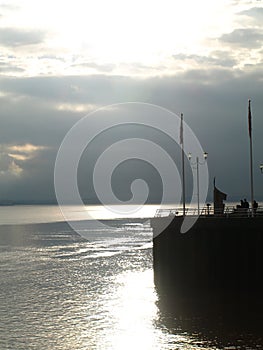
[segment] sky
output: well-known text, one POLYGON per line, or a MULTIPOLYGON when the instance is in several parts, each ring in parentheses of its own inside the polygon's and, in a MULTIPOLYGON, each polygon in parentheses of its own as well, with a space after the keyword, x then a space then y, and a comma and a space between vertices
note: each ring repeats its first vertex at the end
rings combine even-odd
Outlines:
MULTIPOLYGON (((138 102, 156 105, 167 109, 178 115, 183 112, 185 122, 190 126, 208 155, 208 166, 210 179, 209 200, 214 176, 220 189, 228 194, 229 201, 249 196, 249 145, 247 119, 248 98, 252 100, 252 118, 255 198, 263 201, 263 176, 258 168, 263 161, 263 143, 261 134, 263 129, 263 4, 261 0, 217 0, 213 1, 141 0, 52 1, 10 0, 0 2, 0 200, 51 201, 55 200, 54 183, 54 169, 57 152, 64 137, 74 124, 88 114, 108 105, 131 102, 138 102)), ((125 128, 114 127, 108 135, 99 135, 83 154, 79 172, 79 187, 84 198, 91 202, 96 202, 96 195, 92 182, 92 175, 98 154, 114 142, 127 138, 136 137, 153 141, 165 149, 180 167, 180 155, 178 145, 174 145, 160 133, 156 133, 141 126, 125 128)), ((130 195, 130 184, 133 178, 143 178, 149 185, 151 203, 161 199, 162 180, 155 169, 144 161, 133 159, 113 172, 112 185, 117 197, 125 201, 130 195)), ((105 117, 114 122, 116 115, 122 118, 116 106, 105 117)), ((192 183, 190 166, 188 163, 187 196, 190 196, 192 183)), ((100 121, 101 116, 95 113, 90 119, 91 127, 100 121)))

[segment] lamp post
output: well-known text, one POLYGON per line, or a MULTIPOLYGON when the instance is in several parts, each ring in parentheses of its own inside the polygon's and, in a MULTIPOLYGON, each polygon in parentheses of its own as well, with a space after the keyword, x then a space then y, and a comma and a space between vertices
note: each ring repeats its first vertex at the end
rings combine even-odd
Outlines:
POLYGON ((192 155, 191 153, 188 154, 188 158, 190 163, 193 167, 193 169, 195 165, 196 166, 197 176, 197 195, 198 213, 198 217, 200 214, 200 200, 199 181, 199 165, 201 165, 205 164, 208 156, 208 153, 206 152, 204 152, 203 157, 204 157, 204 161, 203 162, 199 161, 199 157, 197 155, 195 162, 191 163, 192 155))

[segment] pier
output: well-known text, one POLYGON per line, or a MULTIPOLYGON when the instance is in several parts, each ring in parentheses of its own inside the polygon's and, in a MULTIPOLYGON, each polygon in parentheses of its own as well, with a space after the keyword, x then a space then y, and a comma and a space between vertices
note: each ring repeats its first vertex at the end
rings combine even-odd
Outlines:
MULTIPOLYGON (((209 214, 204 211, 195 224, 187 233, 181 234, 180 229, 184 218, 179 211, 171 212, 157 212, 156 217, 151 219, 151 225, 153 229, 153 233, 158 232, 153 241, 153 258, 155 283, 158 288, 163 290, 167 293, 184 297, 209 298, 233 297, 235 299, 253 295, 260 300, 263 289, 263 256, 262 252, 263 242, 263 213, 261 209, 252 217, 251 212, 225 210, 221 215, 214 215, 210 208, 209 214), (166 226, 167 219, 171 221, 167 227, 160 233, 160 227, 166 226), (174 215, 172 221, 169 215, 174 215)), ((188 215, 195 215, 192 210, 188 215)))

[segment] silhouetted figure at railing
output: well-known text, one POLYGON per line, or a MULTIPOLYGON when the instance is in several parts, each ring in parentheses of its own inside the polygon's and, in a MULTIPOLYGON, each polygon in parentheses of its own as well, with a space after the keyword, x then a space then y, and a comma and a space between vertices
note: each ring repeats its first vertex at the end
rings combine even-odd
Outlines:
POLYGON ((246 197, 243 202, 243 206, 245 209, 249 209, 249 204, 247 200, 246 201, 246 197))
POLYGON ((237 209, 241 209, 244 208, 244 202, 241 198, 240 203, 240 205, 237 205, 237 209))
POLYGON ((244 200, 240 200, 240 202, 241 204, 236 206, 236 209, 234 211, 235 214, 239 214, 241 216, 247 216, 249 217, 251 212, 250 212, 249 208, 249 204, 247 200, 246 201, 246 197, 244 200))

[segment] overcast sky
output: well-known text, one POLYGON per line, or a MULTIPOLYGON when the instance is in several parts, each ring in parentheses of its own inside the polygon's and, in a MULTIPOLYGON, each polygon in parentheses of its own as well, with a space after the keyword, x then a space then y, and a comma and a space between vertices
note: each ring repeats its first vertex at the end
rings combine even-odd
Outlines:
MULTIPOLYGON (((25 200, 54 200, 53 174, 57 151, 65 135, 76 122, 89 113, 109 104, 124 102, 141 102, 154 104, 168 109, 178 115, 183 112, 185 120, 196 135, 208 155, 208 163, 211 185, 216 175, 218 187, 229 195, 229 201, 249 196, 249 148, 247 112, 248 98, 252 99, 255 198, 263 201, 263 176, 258 168, 263 161, 263 3, 259 0, 250 1, 222 0, 179 1, 175 0, 117 0, 59 1, 7 0, 0 3, 0 199, 25 200)), ((79 179, 83 197, 93 201, 96 196, 92 184, 92 172, 97 156, 114 141, 130 137, 144 138, 160 144, 180 166, 178 147, 172 145, 160 135, 140 127, 133 127, 128 130, 117 128, 108 135, 98 138, 83 157, 79 179)), ((133 160, 113 175, 113 187, 118 197, 125 200, 130 196, 129 185, 133 178, 141 177, 148 182, 151 192, 150 201, 159 201, 162 186, 157 172, 145 163, 133 160)), ((95 113, 89 123, 100 123, 95 113)), ((114 109, 106 116, 114 121, 115 113, 114 109)), ((186 192, 190 196, 191 178, 186 192)))

